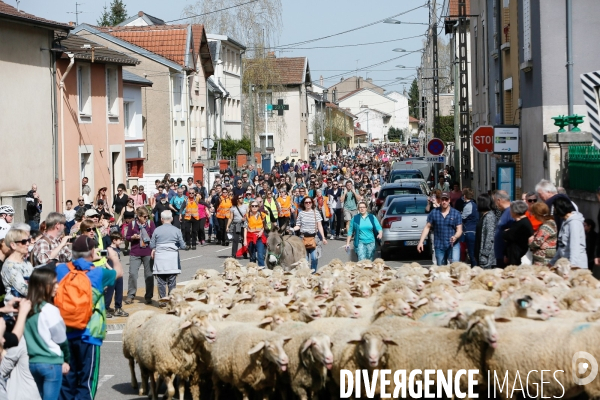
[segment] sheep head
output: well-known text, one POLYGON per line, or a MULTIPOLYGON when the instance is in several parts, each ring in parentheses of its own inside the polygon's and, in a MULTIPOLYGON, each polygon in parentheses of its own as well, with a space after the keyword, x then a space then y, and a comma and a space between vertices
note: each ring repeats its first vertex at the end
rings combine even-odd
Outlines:
POLYGON ((326 369, 331 370, 333 363, 333 355, 331 351, 332 344, 329 336, 321 333, 316 333, 304 342, 300 350, 301 360, 304 366, 308 369, 316 363, 322 364, 326 369))
POLYGON ((385 364, 385 357, 387 353, 387 345, 398 345, 394 340, 388 337, 388 333, 381 327, 372 327, 363 334, 360 340, 352 340, 348 342, 357 345, 357 350, 359 359, 362 364, 366 363, 369 368, 382 368, 385 364))
POLYGON ((281 372, 285 372, 289 363, 289 359, 284 350, 284 344, 292 338, 274 335, 266 339, 260 341, 248 351, 248 355, 260 355, 268 361, 278 366, 281 372))

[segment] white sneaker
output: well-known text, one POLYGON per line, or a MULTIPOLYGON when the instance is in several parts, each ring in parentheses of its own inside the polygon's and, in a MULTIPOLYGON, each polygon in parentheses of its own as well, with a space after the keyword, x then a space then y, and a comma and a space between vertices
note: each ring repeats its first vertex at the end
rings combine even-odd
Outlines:
POLYGON ((335 237, 332 233, 330 236, 330 240, 334 240, 335 237))

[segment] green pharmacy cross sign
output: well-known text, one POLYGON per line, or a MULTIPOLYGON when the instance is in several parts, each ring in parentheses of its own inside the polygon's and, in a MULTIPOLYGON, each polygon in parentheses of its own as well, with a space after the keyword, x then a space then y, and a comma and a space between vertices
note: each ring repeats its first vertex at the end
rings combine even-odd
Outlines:
POLYGON ((277 104, 267 104, 267 110, 270 111, 276 111, 278 112, 278 116, 283 116, 283 112, 289 110, 289 105, 285 104, 284 104, 282 99, 278 99, 278 100, 277 104))

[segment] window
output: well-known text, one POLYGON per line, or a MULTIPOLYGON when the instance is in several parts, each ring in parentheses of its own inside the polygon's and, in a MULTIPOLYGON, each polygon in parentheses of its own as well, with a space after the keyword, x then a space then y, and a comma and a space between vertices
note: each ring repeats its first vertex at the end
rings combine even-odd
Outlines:
POLYGON ((273 135, 269 134, 265 135, 266 134, 262 134, 260 137, 260 145, 261 151, 263 151, 267 148, 274 148, 274 146, 273 135))
POLYGON ((118 72, 116 68, 106 66, 106 89, 108 116, 111 117, 118 117, 119 112, 118 95, 118 72))
POLYGON ((180 120, 185 120, 185 112, 183 104, 183 92, 184 94, 183 86, 183 82, 184 78, 181 74, 177 74, 173 76, 173 99, 174 119, 177 119, 179 117, 180 120))
MULTIPOLYGON (((259 110, 260 110, 259 114, 260 118, 264 119, 265 112, 266 108, 266 104, 273 104, 273 97, 272 92, 268 91, 270 92, 263 92, 259 93, 259 110)), ((273 111, 268 111, 267 113, 267 117, 270 118, 273 116, 273 111)))
POLYGON ((83 117, 91 117, 92 113, 91 85, 91 69, 89 64, 78 64, 77 69, 77 87, 78 99, 79 115, 83 117))
POLYGON ((123 105, 124 111, 124 132, 125 136, 129 136, 134 137, 135 135, 135 131, 132 127, 132 123, 131 118, 132 120, 131 110, 132 106, 132 102, 124 102, 124 107, 123 105))
POLYGON ((479 45, 478 38, 478 28, 476 25, 474 28, 475 43, 474 48, 474 56, 475 64, 474 68, 475 78, 475 82, 474 86, 476 95, 478 93, 478 89, 480 84, 479 79, 479 68, 478 49, 479 45))

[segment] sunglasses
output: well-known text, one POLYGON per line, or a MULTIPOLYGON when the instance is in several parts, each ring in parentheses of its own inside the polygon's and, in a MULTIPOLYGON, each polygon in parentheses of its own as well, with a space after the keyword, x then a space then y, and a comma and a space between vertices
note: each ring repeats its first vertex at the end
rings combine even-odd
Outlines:
POLYGON ((448 201, 451 199, 447 198, 443 197, 442 199, 441 197, 441 201, 448 201))
POLYGON ((526 201, 529 203, 533 203, 537 202, 537 199, 527 199, 526 201))
POLYGON ((14 242, 16 243, 20 243, 21 245, 25 245, 29 244, 32 240, 32 237, 29 237, 29 238, 14 242))
POLYGON ((256 204, 252 204, 251 207, 254 207, 252 208, 257 207, 259 206, 256 204))
POLYGON ((83 199, 78 199, 78 202, 82 202, 85 200, 83 199))
POLYGON ((312 201, 306 201, 303 203, 308 204, 312 204, 312 201))
POLYGON ((89 232, 93 231, 93 228, 87 228, 85 231, 85 232, 89 232))

